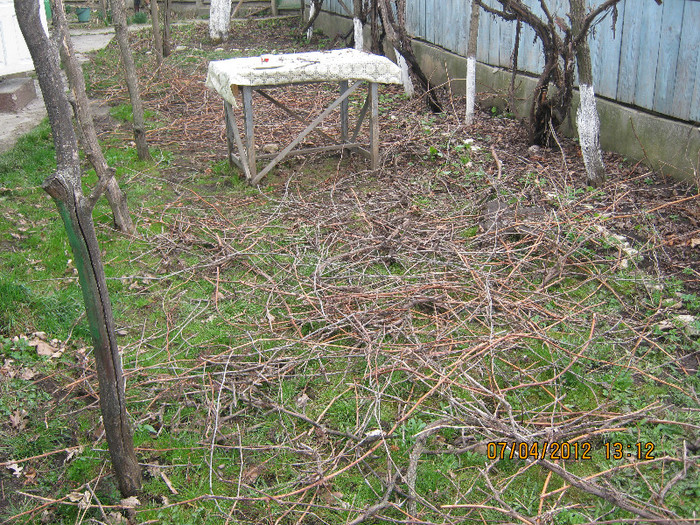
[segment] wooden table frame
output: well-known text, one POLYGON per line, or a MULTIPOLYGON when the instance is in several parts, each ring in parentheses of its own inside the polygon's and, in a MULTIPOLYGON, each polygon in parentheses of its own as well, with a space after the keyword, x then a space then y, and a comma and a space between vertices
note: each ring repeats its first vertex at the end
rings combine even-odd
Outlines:
POLYGON ((371 170, 377 169, 379 161, 378 89, 377 83, 368 81, 368 93, 351 136, 349 132, 348 97, 359 88, 363 81, 355 81, 349 87, 347 79, 339 82, 339 95, 312 121, 297 136, 291 143, 278 153, 256 155, 255 147, 253 102, 252 94, 255 90, 262 96, 283 110, 292 118, 306 124, 303 118, 264 91, 265 88, 281 87, 285 85, 261 86, 240 86, 243 102, 243 133, 240 133, 233 108, 228 101, 224 101, 225 117, 229 162, 241 169, 250 184, 255 185, 280 162, 289 155, 305 154, 317 152, 345 150, 357 151, 371 160, 371 170), (339 105, 341 116, 341 138, 340 142, 320 130, 315 131, 333 144, 332 145, 295 149, 297 145, 325 119, 339 105), (370 136, 369 150, 365 149, 362 144, 357 142, 357 137, 369 108, 370 136), (272 160, 258 172, 257 159, 272 160))

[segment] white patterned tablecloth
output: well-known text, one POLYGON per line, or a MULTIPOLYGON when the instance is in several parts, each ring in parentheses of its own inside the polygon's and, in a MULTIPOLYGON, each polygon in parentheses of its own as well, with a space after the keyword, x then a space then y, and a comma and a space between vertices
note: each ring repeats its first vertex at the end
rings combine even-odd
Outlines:
POLYGON ((232 86, 270 86, 310 82, 334 82, 346 80, 365 80, 371 82, 389 84, 401 84, 401 72, 398 66, 385 57, 353 49, 334 50, 286 54, 274 54, 215 61, 209 63, 206 86, 215 90, 228 102, 235 106, 237 105, 232 86))

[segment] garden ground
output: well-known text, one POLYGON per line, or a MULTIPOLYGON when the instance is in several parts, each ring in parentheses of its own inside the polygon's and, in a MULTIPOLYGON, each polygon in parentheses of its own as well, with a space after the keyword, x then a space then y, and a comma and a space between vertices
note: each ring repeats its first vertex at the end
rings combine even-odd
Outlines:
MULTIPOLYGON (((111 472, 97 402, 96 379, 77 281, 62 226, 51 202, 38 186, 54 165, 50 134, 45 124, 0 158, 1 331, 2 505, 3 519, 17 523, 457 523, 470 522, 581 523, 643 519, 691 521, 700 513, 698 372, 700 292, 697 188, 665 179, 614 155, 605 155, 610 181, 603 189, 587 189, 577 144, 561 137, 559 150, 528 149, 522 127, 506 115, 481 113, 472 128, 463 127, 464 101, 443 93, 448 112, 434 115, 393 87, 380 89, 382 167, 372 172, 360 156, 318 156, 288 159, 258 188, 250 188, 227 166, 221 100, 202 85, 209 59, 340 45, 316 34, 310 44, 295 36, 295 20, 256 20, 237 25, 224 45, 209 45, 205 26, 185 25, 175 28, 178 50, 156 72, 147 31, 133 35, 149 117, 153 162, 137 161, 127 122, 130 114, 113 44, 92 58, 86 73, 92 95, 113 107, 98 123, 106 154, 127 193, 137 230, 132 236, 113 231, 106 204, 95 213, 127 374, 128 404, 146 480, 140 503, 120 500, 111 472)), ((259 104, 261 145, 283 144, 297 129, 275 107, 259 104)), ((300 114, 322 106, 334 93, 327 85, 286 87, 285 101, 300 114)), ((352 98, 351 112, 358 113, 363 100, 352 98)), ((332 118, 322 130, 336 133, 332 118)))

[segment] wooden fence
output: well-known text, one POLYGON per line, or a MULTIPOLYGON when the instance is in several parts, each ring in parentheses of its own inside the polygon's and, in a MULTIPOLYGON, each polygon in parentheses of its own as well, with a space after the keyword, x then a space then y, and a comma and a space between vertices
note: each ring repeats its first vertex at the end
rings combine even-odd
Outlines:
MULTIPOLYGON (((661 7, 652 0, 623 0, 618 5, 618 17, 614 20, 610 14, 594 27, 589 39, 592 56, 594 78, 598 94, 607 98, 686 121, 700 123, 700 0, 664 0, 661 7)), ((461 55, 465 56, 472 0, 407 0, 406 14, 408 30, 417 39, 429 42, 461 55)), ((515 35, 515 24, 481 12, 477 59, 487 65, 510 68, 515 35)), ((529 73, 539 74, 543 65, 543 52, 531 29, 524 27, 521 32, 518 69, 529 73)), ((324 9, 347 17, 343 4, 352 8, 352 0, 325 0, 324 9)), ((554 15, 567 20, 568 0, 547 0, 554 15)), ((524 0, 537 13, 542 15, 538 0, 524 0)), ((591 5, 599 5, 602 0, 588 0, 591 5)))

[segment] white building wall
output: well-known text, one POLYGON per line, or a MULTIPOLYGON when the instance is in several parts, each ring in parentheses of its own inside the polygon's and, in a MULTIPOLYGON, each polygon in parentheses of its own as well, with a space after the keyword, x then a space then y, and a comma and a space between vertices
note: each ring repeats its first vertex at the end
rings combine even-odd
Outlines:
MULTIPOLYGON (((14 4, 13 0, 0 0, 0 77, 25 72, 32 71, 34 68, 32 60, 19 27, 14 9, 14 4)), ((43 0, 36 0, 40 4, 39 9, 42 22, 48 33, 46 14, 43 0)))

